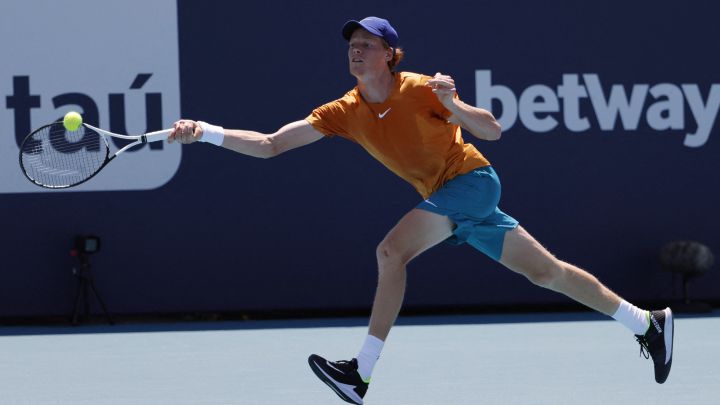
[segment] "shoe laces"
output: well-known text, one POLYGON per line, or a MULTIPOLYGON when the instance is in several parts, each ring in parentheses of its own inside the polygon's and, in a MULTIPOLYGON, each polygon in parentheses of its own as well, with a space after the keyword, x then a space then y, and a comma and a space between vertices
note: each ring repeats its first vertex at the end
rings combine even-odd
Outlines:
POLYGON ((343 369, 351 369, 355 368, 353 365, 353 361, 351 360, 340 360, 338 361, 332 362, 343 369))
POLYGON ((648 341, 646 337, 644 336, 636 336, 636 340, 640 345, 640 355, 648 359, 650 358, 650 351, 648 345, 648 341))

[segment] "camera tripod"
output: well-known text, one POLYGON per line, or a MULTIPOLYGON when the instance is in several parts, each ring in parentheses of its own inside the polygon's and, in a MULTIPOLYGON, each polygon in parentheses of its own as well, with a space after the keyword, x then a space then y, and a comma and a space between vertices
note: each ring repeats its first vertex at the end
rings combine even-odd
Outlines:
POLYGON ((90 271, 91 267, 89 260, 89 255, 86 253, 76 253, 81 266, 73 268, 73 273, 77 278, 77 287, 73 314, 72 317, 72 325, 77 325, 80 317, 80 302, 84 300, 84 314, 87 319, 90 314, 90 305, 89 296, 91 291, 99 303, 106 317, 109 324, 113 325, 114 321, 105 304, 95 286, 94 280, 90 271))

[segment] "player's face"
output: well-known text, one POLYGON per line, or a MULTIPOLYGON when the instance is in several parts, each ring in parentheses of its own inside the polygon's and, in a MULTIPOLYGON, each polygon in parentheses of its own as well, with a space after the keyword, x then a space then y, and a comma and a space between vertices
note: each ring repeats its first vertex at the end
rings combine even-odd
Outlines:
POLYGON ((392 58, 392 49, 385 47, 382 39, 370 33, 364 29, 360 28, 354 31, 349 41, 348 58, 349 59, 350 73, 358 78, 369 75, 374 75, 388 69, 387 62, 392 58))

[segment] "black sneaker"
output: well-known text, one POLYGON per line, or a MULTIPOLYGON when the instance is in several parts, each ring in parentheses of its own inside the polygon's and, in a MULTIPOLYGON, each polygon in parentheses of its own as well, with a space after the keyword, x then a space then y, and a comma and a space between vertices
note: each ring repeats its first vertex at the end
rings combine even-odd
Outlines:
POLYGON ((645 335, 636 335, 636 339, 641 346, 640 354, 647 358, 652 357, 654 364, 655 378, 656 382, 661 384, 665 382, 670 372, 672 361, 673 346, 674 326, 673 314, 669 307, 664 310, 651 311, 649 316, 650 326, 645 335))
POLYGON ((366 393, 369 384, 363 381, 357 370, 358 366, 355 358, 349 361, 344 361, 330 362, 317 355, 313 354, 308 359, 309 364, 313 372, 335 392, 341 398, 347 402, 360 405, 363 404, 363 398, 366 393))

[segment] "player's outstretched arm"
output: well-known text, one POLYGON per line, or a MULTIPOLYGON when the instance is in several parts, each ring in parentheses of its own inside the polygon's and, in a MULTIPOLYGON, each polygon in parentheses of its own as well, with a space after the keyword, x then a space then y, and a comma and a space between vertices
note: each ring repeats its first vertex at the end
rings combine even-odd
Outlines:
MULTIPOLYGON (((273 134, 265 134, 253 131, 234 129, 224 129, 220 146, 250 156, 261 158, 268 158, 273 157, 292 149, 297 148, 321 139, 325 136, 315 129, 305 120, 301 120, 285 125, 273 134)), ((185 120, 179 120, 174 125, 174 131, 167 140, 171 142, 176 141, 187 144, 203 140, 204 133, 203 126, 199 121, 185 120)))

